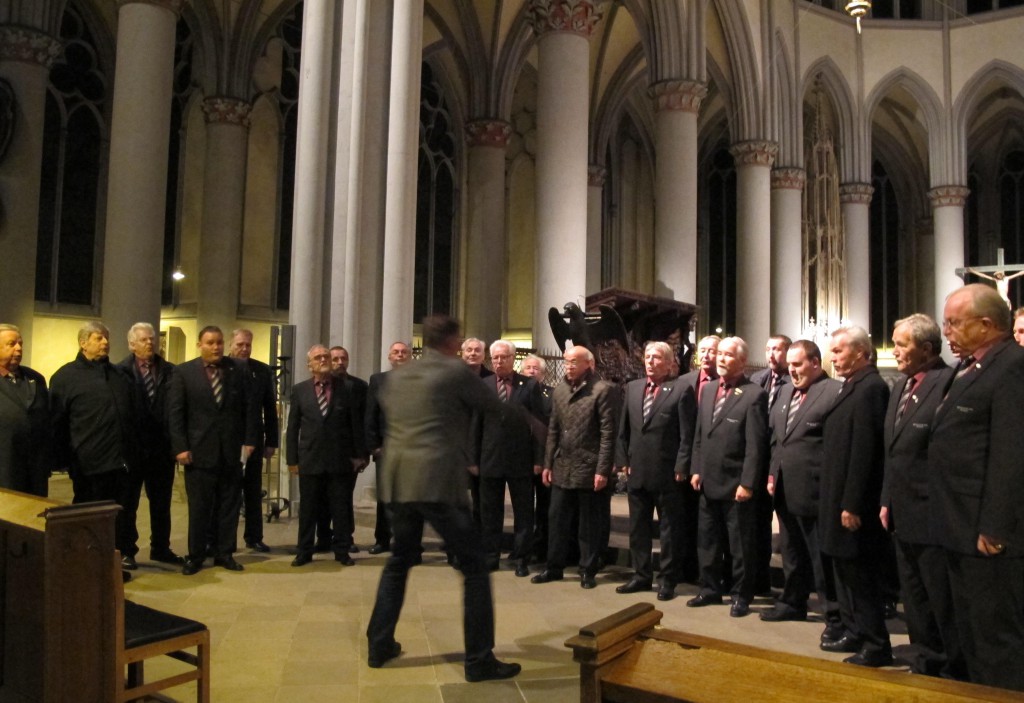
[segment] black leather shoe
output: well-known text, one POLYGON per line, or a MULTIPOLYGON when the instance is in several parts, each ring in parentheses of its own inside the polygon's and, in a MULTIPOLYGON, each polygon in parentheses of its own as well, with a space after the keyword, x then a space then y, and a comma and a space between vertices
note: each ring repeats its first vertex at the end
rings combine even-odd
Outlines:
POLYGON ((360 552, 360 548, 356 545, 352 543, 348 549, 349 554, 355 554, 360 552))
POLYGON ((480 682, 490 680, 499 680, 511 678, 519 674, 521 670, 521 665, 517 663, 507 663, 495 660, 473 666, 467 665, 465 669, 465 677, 468 682, 480 682))
POLYGON ((873 650, 869 651, 862 649, 861 651, 851 656, 844 659, 845 663, 874 668, 893 665, 894 661, 891 650, 873 650))
POLYGON ((122 569, 132 571, 137 569, 138 565, 134 557, 130 555, 124 555, 121 560, 121 565, 122 569))
POLYGON ((234 558, 230 556, 222 559, 215 559, 214 564, 230 571, 243 571, 244 567, 235 560, 234 558))
POLYGON ((378 543, 376 543, 368 549, 368 553, 372 555, 378 555, 382 553, 390 551, 389 545, 385 545, 378 543))
POLYGON ((722 604, 722 598, 720 595, 706 594, 699 594, 686 602, 686 607, 702 607, 712 605, 718 605, 722 604))
POLYGON ((291 563, 291 567, 300 567, 306 565, 312 561, 312 556, 304 553, 299 553, 294 559, 291 563))
POLYGON ((821 635, 820 640, 822 643, 829 642, 833 642, 838 640, 844 636, 846 631, 840 622, 829 622, 826 626, 821 635))
POLYGON ((615 592, 621 594, 629 594, 641 592, 646 592, 651 590, 652 584, 637 577, 633 577, 626 583, 616 587, 615 592))
POLYGON ((246 547, 254 551, 262 553, 266 553, 271 551, 269 546, 260 540, 261 541, 250 542, 246 544, 246 547))
POLYGON ((675 598, 676 596, 675 590, 676 584, 669 582, 663 582, 658 591, 657 598, 660 601, 669 601, 675 598))
POLYGON ((182 574, 188 576, 198 573, 202 566, 202 562, 198 560, 186 558, 182 568, 182 574))
POLYGON ((580 584, 582 589, 591 589, 596 588, 597 584, 595 576, 588 574, 583 574, 581 578, 580 584))
POLYGON ((531 578, 531 583, 537 584, 541 584, 550 582, 563 580, 563 572, 549 569, 545 569, 545 570, 531 578))
POLYGON ((820 649, 824 651, 838 653, 842 652, 851 653, 856 653, 860 651, 863 645, 861 640, 851 635, 847 634, 837 640, 825 641, 820 644, 820 649))
POLYGON ((150 556, 151 561, 177 565, 182 565, 185 559, 169 549, 165 550, 151 551, 150 556))
POLYGON ((400 643, 394 640, 391 647, 382 652, 370 652, 368 655, 368 666, 371 668, 379 668, 388 661, 399 656, 402 650, 400 643))
POLYGON ((335 560, 344 566, 353 566, 355 563, 349 554, 345 553, 335 555, 335 560))
POLYGON ((796 621, 805 621, 807 616, 806 611, 798 610, 789 606, 781 606, 777 605, 770 609, 762 611, 759 616, 762 621, 769 622, 796 621))
POLYGON ((749 604, 747 600, 743 598, 734 598, 730 608, 730 616, 735 618, 747 616, 749 612, 749 604))
POLYGON ((516 566, 515 573, 515 577, 526 577, 530 575, 529 569, 526 563, 523 562, 516 566))

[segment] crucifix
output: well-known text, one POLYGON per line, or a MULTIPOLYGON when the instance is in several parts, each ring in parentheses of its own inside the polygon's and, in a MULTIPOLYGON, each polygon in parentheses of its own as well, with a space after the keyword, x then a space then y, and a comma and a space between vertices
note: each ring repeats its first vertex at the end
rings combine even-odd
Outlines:
POLYGON ((956 274, 966 281, 966 274, 970 273, 994 282, 1000 295, 1012 310, 1012 304, 1008 296, 1009 281, 1024 274, 1024 265, 1005 265, 1004 260, 1004 248, 997 248, 997 263, 991 266, 961 267, 955 270, 956 274))

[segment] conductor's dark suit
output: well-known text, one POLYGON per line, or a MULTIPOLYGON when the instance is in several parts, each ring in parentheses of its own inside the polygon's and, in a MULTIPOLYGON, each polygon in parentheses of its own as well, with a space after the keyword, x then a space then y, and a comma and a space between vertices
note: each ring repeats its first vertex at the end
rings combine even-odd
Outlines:
POLYGON ((952 383, 933 421, 929 449, 929 501, 933 535, 946 554, 957 629, 972 682, 1024 691, 1024 667, 1020 666, 1020 655, 1024 647, 1024 469, 1024 350, 1008 338, 993 345, 977 363, 952 383), (977 551, 978 534, 983 534, 1006 546, 1004 553, 988 557, 977 551))
MULTIPOLYGON (((546 429, 543 398, 539 384, 534 380, 513 372, 510 378, 508 397, 501 412, 475 417, 473 430, 474 450, 473 460, 479 468, 481 524, 489 566, 496 568, 500 553, 505 510, 505 488, 507 484, 513 510, 514 528, 514 545, 509 557, 524 563, 529 560, 534 523, 533 466, 542 466, 544 447, 541 438, 546 429)), ((497 376, 493 374, 481 380, 485 387, 497 394, 497 376)))
POLYGON ((189 558, 200 564, 207 550, 206 541, 210 524, 216 525, 217 543, 211 546, 218 560, 230 557, 234 547, 241 500, 242 465, 241 454, 243 445, 256 446, 259 426, 256 407, 247 394, 245 372, 231 359, 224 357, 217 365, 221 372, 223 388, 223 403, 217 406, 206 367, 199 357, 176 367, 171 387, 169 414, 172 451, 175 455, 188 451, 192 456, 192 463, 184 468, 189 510, 189 558))
POLYGON ((642 378, 627 383, 616 448, 616 465, 630 467, 627 485, 630 521, 630 544, 631 560, 637 578, 647 583, 653 580, 652 551, 652 526, 655 507, 659 517, 660 569, 663 584, 673 587, 683 580, 682 557, 685 540, 685 507, 683 491, 690 472, 690 455, 696 418, 695 394, 692 387, 677 380, 666 380, 656 386, 657 391, 648 415, 644 417, 643 409, 648 379, 642 378))
POLYGON ((339 557, 348 554, 353 527, 350 523, 352 492, 357 475, 352 463, 352 459, 366 459, 368 455, 363 436, 363 421, 358 402, 343 379, 331 377, 326 381, 330 386, 329 403, 326 416, 321 412, 314 379, 309 379, 293 386, 287 427, 286 460, 289 466, 297 465, 301 494, 298 545, 298 555, 310 556, 314 551, 317 519, 325 504, 334 524, 332 550, 339 557))
POLYGON ((812 589, 816 591, 825 616, 829 621, 839 621, 832 562, 821 554, 818 520, 820 487, 824 449, 822 442, 825 418, 830 410, 843 384, 822 374, 806 389, 797 409, 790 419, 790 410, 797 390, 790 384, 783 388, 770 416, 771 448, 770 475, 774 485, 774 506, 779 518, 781 550, 783 559, 784 587, 777 603, 794 611, 806 613, 807 601, 812 589))
POLYGON ((863 642, 863 654, 890 651, 890 644, 885 624, 883 598, 879 574, 879 556, 886 553, 886 536, 878 518, 884 464, 883 425, 890 389, 873 365, 868 365, 856 371, 846 379, 831 411, 826 418, 823 437, 825 453, 819 508, 819 522, 823 551, 833 558, 842 623, 852 639, 863 642), (843 510, 859 516, 862 524, 855 532, 843 527, 841 520, 843 510))
POLYGON ((751 489, 764 481, 768 458, 767 413, 767 394, 757 385, 742 376, 729 391, 717 417, 713 418, 717 394, 723 380, 718 379, 708 384, 702 395, 697 416, 691 473, 700 475, 702 481, 698 535, 698 553, 701 575, 701 595, 721 596, 723 592, 723 563, 726 538, 732 558, 732 594, 750 604, 755 588, 752 570, 747 568, 755 551, 755 508, 752 500, 737 502, 734 496, 739 485, 751 489))
POLYGON ((47 495, 47 484, 51 468, 49 398, 45 380, 39 373, 25 366, 20 366, 14 376, 14 382, 0 376, 0 486, 44 497, 47 495))
MULTIPOLYGON (((920 381, 915 380, 901 412, 904 393, 910 378, 902 374, 894 384, 886 415, 884 432, 885 468, 881 503, 888 511, 889 528, 893 534, 908 633, 915 652, 911 667, 918 673, 940 675, 944 672, 956 678, 965 678, 955 627, 943 636, 934 612, 951 608, 944 553, 936 544, 929 530, 929 479, 928 448, 933 419, 955 371, 937 358, 937 366, 921 373, 920 381), (951 642, 949 666, 944 639, 951 642)), ((946 613, 942 620, 949 625, 953 623, 951 613, 946 613)))

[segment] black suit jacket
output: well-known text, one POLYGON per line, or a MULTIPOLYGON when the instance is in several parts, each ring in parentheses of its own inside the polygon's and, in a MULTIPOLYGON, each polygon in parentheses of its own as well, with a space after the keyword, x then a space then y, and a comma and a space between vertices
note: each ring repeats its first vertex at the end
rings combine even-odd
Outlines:
POLYGON ((256 446, 259 440, 258 406, 247 392, 246 372, 231 359, 226 357, 221 360, 223 404, 217 407, 206 369, 200 357, 176 367, 172 380, 169 407, 169 423, 173 455, 191 451, 193 465, 199 467, 240 466, 242 445, 256 446))
POLYGON ((889 527, 906 543, 933 544, 929 529, 929 479, 928 448, 935 412, 955 371, 940 360, 941 365, 929 371, 917 387, 913 389, 901 421, 897 425, 896 416, 902 395, 908 380, 908 376, 900 376, 893 387, 884 425, 885 467, 881 503, 889 512, 889 527))
POLYGON ((309 379, 293 386, 287 425, 286 460, 288 465, 298 465, 300 475, 332 474, 353 473, 352 458, 367 458, 368 454, 364 440, 363 419, 358 407, 359 403, 344 380, 331 377, 331 397, 327 415, 321 412, 313 380, 309 379))
POLYGON ((703 493, 707 498, 715 500, 732 500, 739 485, 753 489, 763 484, 768 461, 767 396, 765 391, 745 377, 741 377, 726 399, 717 419, 712 420, 720 379, 708 383, 702 396, 697 415, 691 473, 701 475, 703 493))
POLYGON ((139 424, 141 450, 149 456, 159 456, 166 464, 173 461, 168 422, 168 411, 171 382, 175 366, 155 353, 152 359, 152 373, 154 378, 155 390, 154 401, 150 403, 143 379, 135 362, 135 354, 130 354, 116 366, 132 381, 132 406, 139 424))
MULTIPOLYGON (((529 477, 533 475, 533 466, 542 466, 544 457, 544 439, 547 421, 541 389, 536 380, 513 372, 511 395, 503 405, 500 412, 475 414, 472 431, 472 458, 479 468, 481 477, 494 478, 529 477)), ((481 381, 488 389, 497 394, 497 376, 492 374, 481 381)))
MULTIPOLYGON (((777 384, 775 398, 773 399, 769 393, 769 415, 783 397, 783 395, 788 393, 792 387, 792 382, 788 373, 782 373, 777 384)), ((759 385, 768 393, 771 380, 771 368, 764 368, 751 375, 751 381, 759 385)))
POLYGON ((696 401, 693 387, 676 379, 662 382, 646 422, 643 417, 643 406, 647 377, 629 382, 626 386, 624 406, 620 418, 618 439, 616 445, 616 465, 629 467, 628 487, 655 492, 676 490, 680 485, 675 476, 688 477, 690 472, 690 457, 696 420, 696 401))
POLYGON ((1024 556, 1024 431, 1024 350, 1008 339, 994 345, 975 366, 960 379, 953 381, 933 421, 928 454, 930 467, 929 496, 933 535, 940 546, 964 554, 978 556, 976 543, 979 534, 985 534, 1006 545, 1006 553, 996 559, 1024 556))
POLYGON ((875 549, 879 541, 885 537, 878 515, 884 464, 883 425, 890 390, 874 366, 869 365, 851 375, 844 383, 831 412, 827 416, 823 435, 825 458, 819 507, 819 524, 823 551, 833 557, 855 559, 861 552, 875 549), (843 510, 858 515, 861 521, 861 528, 852 532, 841 525, 841 517, 843 510))
POLYGON ((47 496, 47 482, 52 466, 49 401, 45 379, 37 372, 25 366, 21 366, 16 374, 18 381, 17 386, 0 377, 0 486, 41 496, 47 496))
POLYGON ((824 452, 823 445, 824 421, 844 384, 823 375, 809 386, 791 424, 787 429, 790 405, 796 389, 790 384, 783 386, 769 419, 771 442, 770 474, 776 482, 783 476, 785 504, 791 514, 804 517, 817 517, 824 452))
POLYGON ((245 377, 248 385, 247 391, 256 407, 259 426, 259 440, 256 446, 258 452, 265 447, 277 448, 279 444, 279 431, 274 372, 268 365, 255 359, 244 360, 236 359, 235 363, 245 372, 245 377))

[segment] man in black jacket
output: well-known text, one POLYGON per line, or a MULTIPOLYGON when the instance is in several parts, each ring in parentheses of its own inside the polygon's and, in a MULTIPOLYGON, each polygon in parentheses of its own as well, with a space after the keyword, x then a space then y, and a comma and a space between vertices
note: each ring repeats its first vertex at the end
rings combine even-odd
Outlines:
POLYGON ((46 383, 42 375, 22 364, 23 340, 18 327, 0 323, 0 486, 45 497, 48 491, 48 480, 52 464, 51 455, 49 400, 46 383))

